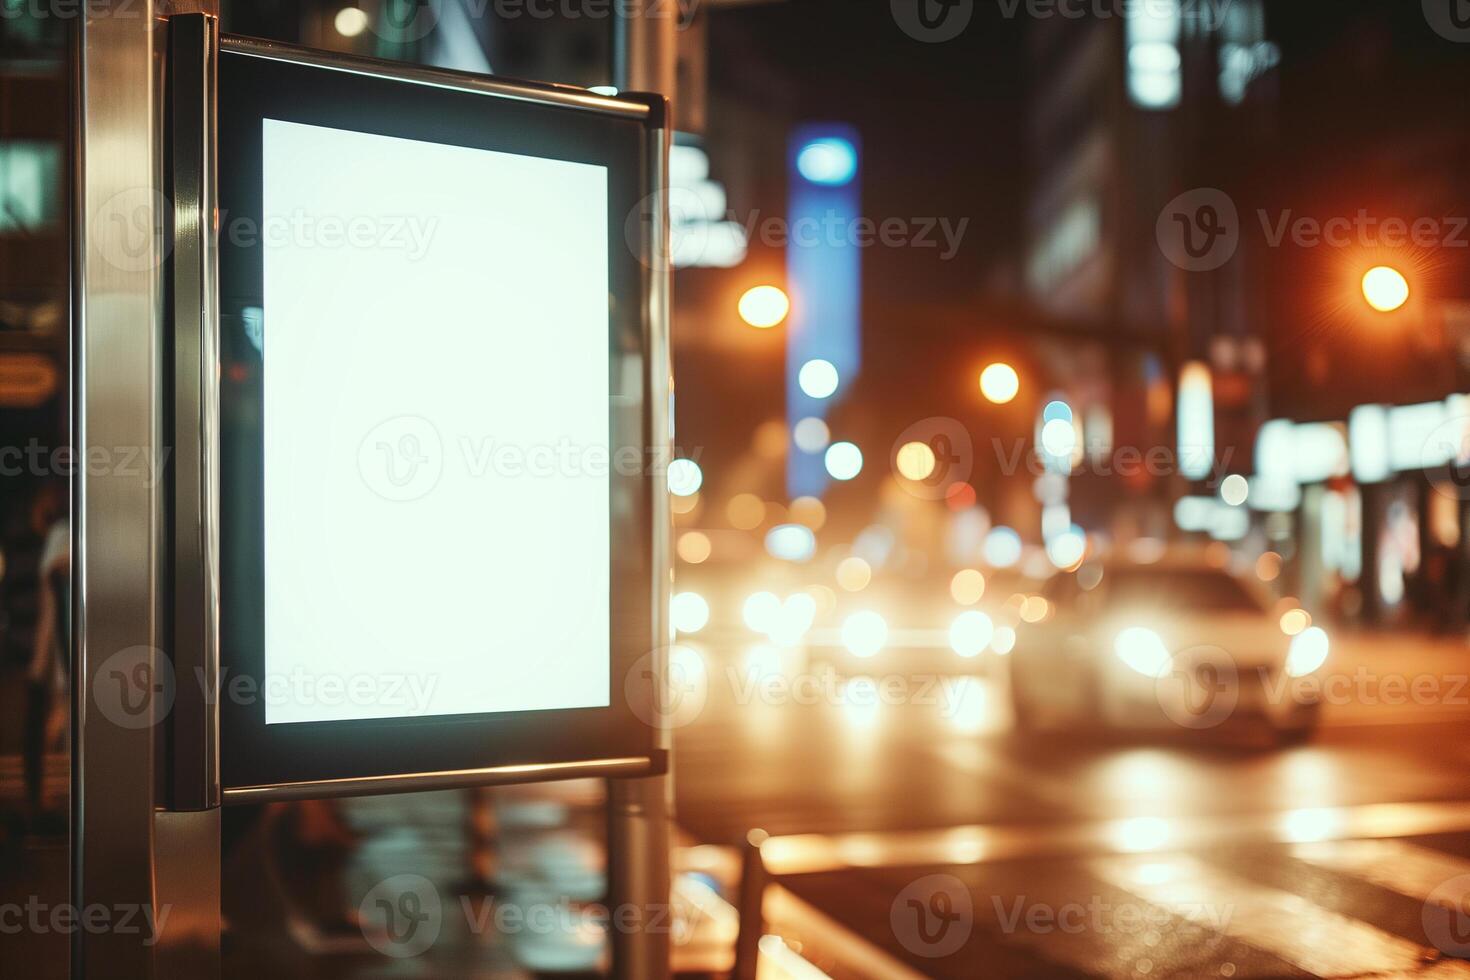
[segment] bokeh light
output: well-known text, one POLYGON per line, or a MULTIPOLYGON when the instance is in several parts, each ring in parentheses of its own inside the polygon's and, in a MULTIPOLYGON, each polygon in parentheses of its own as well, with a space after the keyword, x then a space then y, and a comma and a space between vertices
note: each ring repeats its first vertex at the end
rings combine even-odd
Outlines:
POLYGON ((731 498, 726 507, 726 516, 732 527, 742 530, 751 530, 759 526, 765 518, 766 506, 759 496, 747 492, 738 494, 731 498))
POLYGON ((760 591, 749 595, 742 607, 742 620, 749 629, 757 632, 766 633, 774 627, 781 608, 781 600, 774 593, 767 591, 760 591))
POLYGON ((1076 448, 1076 431, 1070 419, 1054 418, 1045 422, 1041 431, 1041 441, 1043 450, 1050 456, 1061 458, 1070 457, 1076 448))
POLYGON ((841 481, 851 480, 860 474, 863 464, 862 453, 856 445, 850 442, 833 443, 827 450, 824 458, 826 470, 833 479, 841 481))
POLYGON ((1407 280, 1401 272, 1389 266, 1376 266, 1364 274, 1362 281, 1362 290, 1364 298, 1371 307, 1380 312, 1392 312, 1402 307, 1408 300, 1410 291, 1407 280))
POLYGON ((1014 530, 1005 526, 999 526, 992 529, 987 536, 983 548, 985 562, 996 568, 1008 568, 1017 564, 1021 559, 1023 547, 1020 535, 1014 530))
POLYGON ((984 594, 986 583, 984 575, 978 569, 962 569, 951 578, 950 591, 953 600, 962 605, 972 605, 980 601, 984 594))
POLYGON ((880 614, 870 610, 853 613, 844 620, 841 629, 841 637, 844 644, 851 653, 860 658, 868 658, 877 654, 887 642, 888 634, 888 624, 880 614))
POLYGON ((1283 613, 1280 619, 1280 628, 1287 636, 1295 636, 1301 633, 1311 625, 1311 616, 1302 608, 1292 608, 1283 613))
POLYGON ((710 608, 704 597, 697 592, 688 591, 675 594, 670 601, 670 616, 673 626, 679 633, 690 634, 700 632, 707 624, 710 617, 710 608))
POLYGON ((677 497, 691 497, 698 493, 703 483, 702 469, 694 460, 686 458, 677 458, 669 464, 667 476, 669 491, 677 497))
POLYGON ((964 658, 973 658, 983 652, 992 642, 995 627, 989 616, 980 611, 970 610, 962 613, 952 622, 949 633, 950 644, 955 653, 964 658))
POLYGON ((337 33, 344 37, 351 38, 359 36, 369 25, 369 16, 363 9, 354 6, 341 8, 335 15, 333 23, 337 33))
POLYGON ((857 592, 867 587, 872 577, 872 570, 868 562, 859 557, 852 556, 842 560, 838 565, 835 573, 838 585, 846 591, 857 592))
POLYGON ((825 359, 814 359, 803 364, 798 373, 798 382, 802 392, 815 399, 825 399, 834 394, 840 384, 840 377, 835 365, 825 359))
POLYGON ((816 417, 807 417, 798 421, 793 428, 793 439, 798 449, 809 454, 821 453, 830 444, 830 431, 825 421, 816 417))
POLYGON ((790 310, 790 302, 785 292, 774 285, 760 285, 748 289, 738 300, 738 313, 748 325, 760 329, 767 329, 775 326, 785 320, 790 310))
POLYGON ((919 441, 911 441, 900 447, 895 458, 895 467, 901 476, 912 481, 923 481, 933 474, 937 461, 933 449, 926 443, 919 441))
POLYGON ((802 177, 811 182, 827 186, 844 186, 853 179, 857 170, 857 150, 850 141, 835 137, 830 137, 813 141, 805 145, 797 154, 797 168, 802 177))
POLYGON ((1019 376, 1013 367, 1003 362, 989 364, 982 372, 980 378, 980 387, 983 395, 993 404, 1007 404, 1015 398, 1019 391, 1019 376))
POLYGON ((807 526, 814 531, 820 530, 825 523, 827 518, 826 507, 819 498, 811 496, 802 496, 792 501, 789 510, 789 514, 792 521, 807 526))
POLYGON ((676 549, 679 559, 689 564, 700 564, 708 559, 712 551, 712 543, 707 535, 699 531, 687 531, 678 538, 676 549))
POLYGON ((1248 496, 1249 486, 1247 479, 1239 474, 1231 474, 1223 479, 1220 485, 1220 496, 1225 503, 1231 506, 1239 506, 1245 503, 1248 496))
POLYGON ((767 533, 765 539, 765 548, 772 557, 785 561, 798 562, 808 561, 814 554, 816 545, 814 534, 810 528, 801 524, 782 524, 771 528, 767 533))

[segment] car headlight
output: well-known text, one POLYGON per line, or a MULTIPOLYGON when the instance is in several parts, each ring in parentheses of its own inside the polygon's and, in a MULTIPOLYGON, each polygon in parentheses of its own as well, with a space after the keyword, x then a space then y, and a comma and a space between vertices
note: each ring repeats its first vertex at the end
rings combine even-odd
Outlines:
POLYGON ((1152 630, 1141 627, 1130 627, 1119 633, 1114 644, 1115 653, 1121 661, 1137 673, 1154 678, 1162 678, 1169 673, 1172 657, 1160 636, 1152 630))
POLYGON ((844 644, 853 655, 862 658, 872 657, 878 653, 887 641, 888 627, 882 616, 872 611, 860 611, 849 616, 843 623, 841 629, 841 638, 844 644))
POLYGON ((1326 661, 1330 646, 1328 636, 1321 627, 1312 626, 1297 634, 1291 641, 1284 667, 1285 673, 1290 677, 1302 677, 1319 669, 1326 661))
POLYGON ((993 621, 986 613, 974 610, 969 610, 960 614, 952 623, 949 633, 950 644, 955 653, 964 658, 974 658, 991 645, 994 635, 993 621))

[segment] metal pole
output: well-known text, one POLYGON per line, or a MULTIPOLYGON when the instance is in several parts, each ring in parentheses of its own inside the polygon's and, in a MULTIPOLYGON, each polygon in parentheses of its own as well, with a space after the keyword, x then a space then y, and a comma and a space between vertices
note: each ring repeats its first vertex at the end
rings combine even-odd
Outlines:
MULTIPOLYGON (((611 908, 612 973, 615 980, 667 980, 670 976, 671 829, 673 790, 671 775, 609 781, 609 896, 611 908)), ((638 13, 614 18, 614 82, 621 91, 658 93, 671 100, 675 95, 677 21, 670 9, 678 5, 637 5, 638 13)), ((654 261, 646 279, 650 332, 650 385, 651 441, 660 452, 672 447, 672 419, 668 418, 671 388, 668 328, 670 309, 670 272, 662 261, 654 261)), ((669 637, 667 611, 671 580, 671 519, 666 494, 654 492, 654 636, 669 637)), ((669 109, 653 150, 663 158, 661 187, 665 182, 674 115, 669 109)), ((655 220, 652 256, 666 256, 667 223, 655 220)), ((670 752, 669 732, 663 732, 663 748, 670 752)), ((666 669, 655 673, 666 682, 666 669)))
POLYGON ((669 780, 668 776, 609 780, 609 882, 613 975, 618 980, 667 980, 671 976, 670 945, 672 924, 670 890, 669 780))
POLYGON ((763 906, 768 876, 760 848, 767 836, 764 831, 754 830, 747 835, 742 853, 742 868, 738 903, 739 924, 731 980, 756 980, 759 966, 759 945, 764 932, 763 906))
MULTIPOLYGON (((155 400, 160 324, 158 267, 161 259, 156 51, 154 4, 145 0, 125 15, 125 2, 94 4, 77 28, 74 161, 74 452, 84 460, 90 447, 133 446, 144 459, 157 460, 159 422, 155 400)), ((75 640, 72 862, 74 907, 119 908, 155 915, 153 884, 153 731, 147 715, 155 673, 159 503, 156 486, 139 473, 99 472, 84 466, 75 468, 74 592, 75 640)), ((72 934, 72 977, 93 980, 152 977, 154 955, 140 933, 81 929, 72 934)))
POLYGON ((614 83, 622 92, 656 92, 672 101, 675 97, 677 73, 677 34, 680 3, 631 5, 631 10, 614 18, 613 58, 614 62, 614 83))
MULTIPOLYGON (((164 470, 163 276, 169 215, 163 164, 163 58, 168 14, 187 10, 217 12, 217 1, 167 3, 160 0, 92 0, 77 25, 72 96, 73 364, 74 633, 71 904, 84 915, 103 908, 143 928, 76 929, 71 943, 71 976, 85 980, 149 980, 172 972, 174 942, 192 931, 206 950, 218 948, 218 813, 158 816, 155 753, 177 687, 163 650, 170 642, 162 602, 166 552, 164 470), (197 869, 186 888, 172 869, 187 865, 197 869)), ((196 977, 219 972, 208 954, 196 977)))

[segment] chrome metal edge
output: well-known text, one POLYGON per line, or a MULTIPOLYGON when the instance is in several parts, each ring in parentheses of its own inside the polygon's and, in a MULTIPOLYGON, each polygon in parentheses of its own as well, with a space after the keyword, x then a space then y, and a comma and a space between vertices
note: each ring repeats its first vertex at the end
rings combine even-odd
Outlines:
MULTIPOLYGON (((647 144, 652 161, 653 196, 658 220, 652 221, 643 265, 647 271, 646 300, 651 443, 666 460, 672 462, 674 433, 674 389, 670 331, 672 288, 668 194, 669 166, 672 130, 665 125, 648 131, 647 144)), ((653 624, 656 650, 661 650, 665 663, 657 665, 654 675, 668 683, 667 646, 675 640, 669 613, 674 571, 672 550, 673 518, 669 497, 660 480, 651 480, 652 508, 653 624)), ((666 751, 672 749, 672 729, 666 718, 658 733, 657 747, 666 751)), ((668 123, 667 105, 659 115, 668 123)))
POLYGON ((172 353, 172 504, 170 538, 172 576, 170 653, 175 673, 176 699, 169 719, 164 798, 170 810, 200 810, 220 805, 218 676, 219 672, 218 591, 218 263, 216 234, 217 194, 215 150, 217 18, 193 12, 170 17, 167 82, 169 88, 172 212, 170 317, 172 353))
POLYGON ((386 794, 583 778, 622 778, 646 775, 655 769, 655 761, 646 757, 619 758, 561 763, 522 765, 372 777, 360 777, 293 783, 225 788, 222 795, 225 805, 386 794))
POLYGON ((527 102, 555 105, 592 111, 633 119, 646 119, 651 109, 645 104, 602 95, 571 86, 530 82, 310 49, 261 39, 226 35, 220 39, 220 49, 225 52, 375 77, 386 77, 409 83, 527 102))
MULTIPOLYGON (((73 26, 73 54, 71 195, 73 331, 73 454, 85 460, 92 447, 127 447, 148 464, 131 470, 73 468, 73 737, 70 907, 154 907, 154 725, 139 715, 128 717, 117 711, 123 681, 153 670, 157 664, 161 493, 153 474, 159 462, 159 348, 162 338, 159 236, 154 233, 160 187, 158 79, 161 40, 156 0, 144 0, 122 17, 123 0, 97 0, 73 26)), ((70 935, 72 978, 152 977, 154 955, 142 931, 76 929, 70 935)), ((151 694, 143 693, 146 712, 154 709, 151 694)))
MULTIPOLYGON (((612 780, 609 784, 608 830, 609 852, 608 905, 632 911, 642 927, 615 931, 612 937, 612 976, 617 980, 665 980, 672 975, 669 936, 652 927, 651 916, 670 901, 673 792, 671 719, 661 714, 663 722, 654 734, 663 765, 649 778, 612 780)), ((672 137, 669 105, 662 96, 647 97, 656 122, 644 137, 654 216, 639 256, 644 268, 648 438, 665 462, 673 458, 673 386, 670 334, 671 263, 668 251, 668 164, 672 137)), ((652 632, 653 682, 669 685, 669 649, 674 639, 668 611, 673 575, 672 551, 673 523, 669 497, 659 479, 648 480, 651 497, 652 632)), ((654 703, 667 703, 659 692, 654 703)))

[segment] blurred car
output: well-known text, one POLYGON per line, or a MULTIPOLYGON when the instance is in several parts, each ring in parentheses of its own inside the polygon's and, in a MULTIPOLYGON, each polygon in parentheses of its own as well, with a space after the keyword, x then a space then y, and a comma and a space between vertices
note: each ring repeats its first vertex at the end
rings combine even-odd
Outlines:
POLYGON ((1199 559, 1167 558, 1149 565, 1094 563, 1050 579, 1042 594, 1048 605, 1044 618, 1024 632, 1009 662, 1011 701, 1018 730, 1036 729, 1052 722, 1087 722, 1116 727, 1170 727, 1200 730, 1246 721, 1265 722, 1282 742, 1305 740, 1317 726, 1320 705, 1312 695, 1317 686, 1292 683, 1320 671, 1328 658, 1328 637, 1302 614, 1293 624, 1295 636, 1271 611, 1268 598, 1255 583, 1199 559))
POLYGON ((995 658, 1009 653, 1015 642, 1021 604, 1036 584, 1014 570, 955 569, 943 567, 916 572, 880 569, 872 572, 870 580, 860 589, 837 589, 830 609, 824 611, 807 638, 807 645, 844 671, 955 674, 986 672, 993 668, 995 658), (969 584, 955 585, 956 575, 969 576, 969 584))

